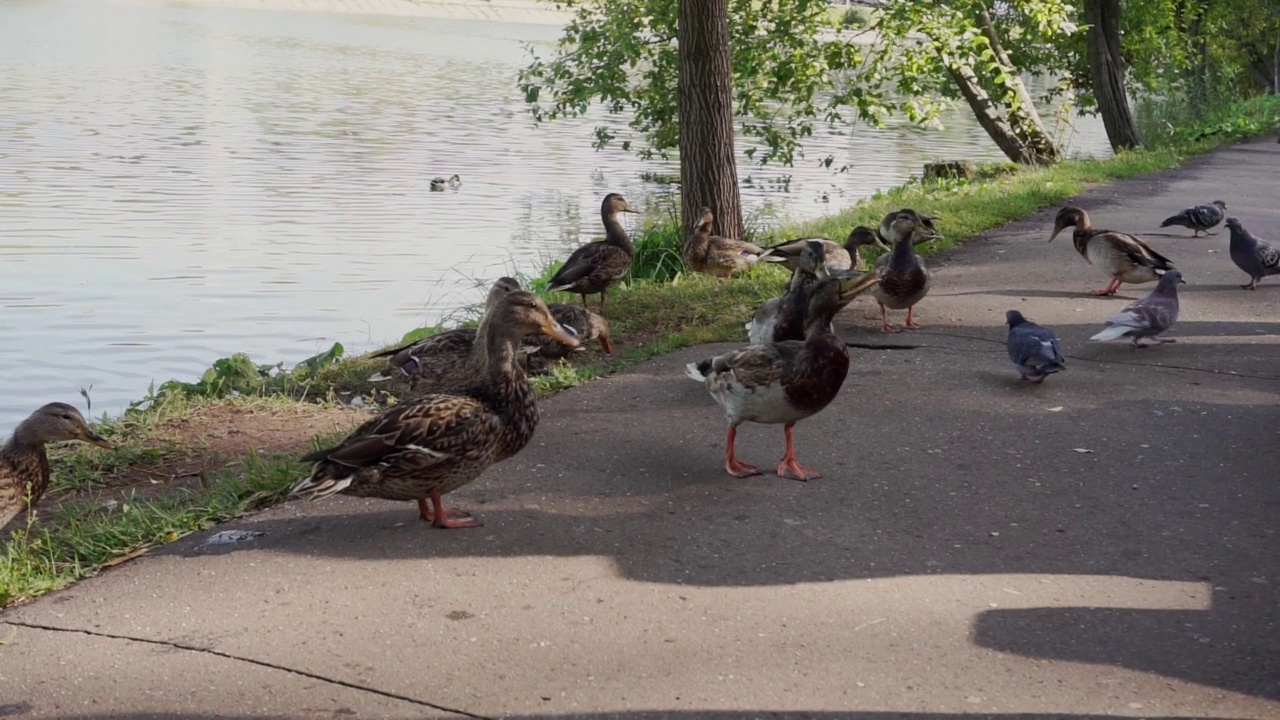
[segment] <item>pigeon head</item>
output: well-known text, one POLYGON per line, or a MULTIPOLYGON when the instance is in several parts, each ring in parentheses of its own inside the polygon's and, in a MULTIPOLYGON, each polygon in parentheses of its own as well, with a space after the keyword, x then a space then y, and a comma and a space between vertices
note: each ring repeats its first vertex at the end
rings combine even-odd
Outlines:
POLYGON ((1015 327, 1028 321, 1019 310, 1009 310, 1006 314, 1006 324, 1011 328, 1015 327))
POLYGON ((1158 291, 1172 291, 1179 284, 1185 284, 1182 274, 1176 270, 1171 270, 1166 272, 1161 276, 1156 289, 1158 291))
POLYGON ((1239 230, 1243 229, 1241 223, 1238 218, 1234 217, 1226 217, 1225 223, 1228 227, 1234 229, 1239 230))
POLYGON ((1220 209, 1226 211, 1227 207, 1225 202, 1220 200, 1214 200, 1211 204, 1216 206, 1220 209))

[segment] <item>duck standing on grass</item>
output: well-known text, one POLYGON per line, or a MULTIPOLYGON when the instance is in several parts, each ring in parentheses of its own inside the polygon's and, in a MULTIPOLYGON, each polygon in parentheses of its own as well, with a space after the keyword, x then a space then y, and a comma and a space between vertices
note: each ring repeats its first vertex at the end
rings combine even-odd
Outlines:
POLYGON ((850 275, 828 276, 814 286, 806 316, 806 335, 803 341, 756 344, 686 366, 687 376, 703 384, 725 412, 729 423, 724 460, 725 471, 738 478, 762 474, 758 467, 739 461, 735 455, 736 428, 742 423, 783 424, 786 448, 776 472, 780 477, 804 481, 822 476, 818 471, 799 465, 795 455, 793 428, 796 423, 821 411, 836 397, 848 373, 849 358, 845 343, 831 330, 831 322, 836 312, 858 294, 875 283, 874 276, 869 274, 859 277, 850 275))
POLYGON ((402 375, 408 378, 410 389, 416 392, 440 392, 478 382, 484 378, 487 368, 483 354, 485 349, 483 340, 477 344, 476 339, 484 336, 484 326, 503 297, 510 292, 521 290, 519 282, 509 277, 502 277, 495 282, 487 295, 484 313, 477 328, 457 328, 426 337, 403 346, 375 353, 370 357, 387 357, 387 369, 369 379, 376 381, 386 380, 402 375))
POLYGON ((711 233, 715 215, 709 208, 703 207, 698 210, 699 221, 683 244, 682 259, 690 270, 711 275, 722 279, 727 279, 752 267, 765 251, 758 245, 745 241, 718 236, 711 233))
POLYGON ((1173 343, 1177 340, 1158 337, 1175 324, 1179 315, 1179 301, 1176 286, 1184 283, 1181 273, 1175 270, 1167 272, 1160 278, 1155 289, 1146 297, 1117 314, 1106 318, 1106 328, 1090 338, 1091 340, 1106 341, 1129 337, 1134 349, 1147 347, 1138 340, 1149 337, 1159 343, 1173 343))
MULTIPOLYGON (((922 224, 920 215, 909 209, 904 209, 882 224, 882 229, 893 243, 893 250, 877 259, 874 272, 877 283, 872 293, 879 304, 882 321, 882 332, 897 332, 901 330, 888 321, 887 309, 906 310, 905 328, 921 328, 914 320, 914 306, 926 296, 931 286, 931 275, 921 256, 914 251, 915 238, 919 235, 922 224)), ((931 228, 925 231, 931 238, 934 234, 931 228)))
POLYGON ((0 449, 0 528, 2 528, 25 507, 34 507, 44 494, 50 481, 50 470, 45 443, 69 440, 78 440, 109 449, 113 447, 111 443, 91 431, 80 412, 74 407, 65 403, 55 402, 41 407, 18 425, 9 439, 0 449))
POLYGON ((1251 277, 1251 282, 1241 287, 1247 290, 1255 290, 1259 280, 1266 276, 1280 274, 1280 251, 1266 242, 1255 237, 1245 229, 1237 218, 1232 217, 1225 220, 1230 233, 1229 255, 1236 266, 1251 277))
POLYGON ((635 253, 634 247, 617 217, 620 212, 637 213, 620 194, 610 193, 602 200, 601 215, 606 233, 605 240, 586 244, 575 250, 547 284, 550 291, 562 291, 581 295, 583 307, 587 307, 586 295, 600 293, 600 310, 603 314, 607 290, 627 276, 635 253))
POLYGON ((1094 295, 1105 296, 1114 295, 1123 283, 1139 284, 1155 281, 1160 278, 1160 273, 1174 269, 1172 262, 1132 235, 1122 232, 1093 228, 1088 215, 1083 209, 1067 206, 1058 212, 1050 242, 1065 228, 1074 226, 1073 243, 1076 250, 1087 262, 1100 269, 1112 279, 1105 288, 1093 291, 1094 295))
POLYGON ((1026 319, 1020 311, 1010 309, 1006 314, 1006 320, 1009 330, 1007 341, 1007 351, 1010 359, 1020 375, 1020 380, 1040 384, 1048 375, 1065 370, 1065 362, 1058 338, 1052 331, 1026 319))
POLYGON ((338 493, 395 500, 417 500, 420 517, 440 528, 476 527, 480 524, 465 513, 445 510, 441 496, 475 480, 488 467, 519 452, 531 440, 538 418, 535 394, 516 358, 518 344, 526 333, 540 332, 573 347, 578 342, 555 321, 541 299, 524 290, 503 295, 484 331, 488 377, 479 385, 445 394, 429 394, 395 405, 362 425, 338 445, 309 454, 301 460, 315 463, 310 475, 292 488, 291 495, 314 499, 338 493))

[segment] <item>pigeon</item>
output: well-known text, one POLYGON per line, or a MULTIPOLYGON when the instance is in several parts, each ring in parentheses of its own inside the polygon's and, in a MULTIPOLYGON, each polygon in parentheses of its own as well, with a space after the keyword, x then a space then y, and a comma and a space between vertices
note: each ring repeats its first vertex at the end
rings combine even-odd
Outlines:
POLYGON ((1241 287, 1248 290, 1255 290, 1258 280, 1269 275, 1280 274, 1280 251, 1266 242, 1255 237, 1245 229, 1237 218, 1231 216, 1225 221, 1230 233, 1230 241, 1229 250, 1232 261, 1251 277, 1251 282, 1241 287))
POLYGON ((1009 310, 1006 314, 1006 321, 1009 328, 1007 347, 1009 358, 1023 379, 1037 384, 1042 383, 1048 375, 1065 370, 1065 362, 1058 339, 1052 331, 1028 320, 1018 310, 1009 310))
POLYGON ((1222 222, 1225 216, 1226 204, 1220 200, 1216 200, 1209 204, 1194 206, 1164 220, 1160 227, 1182 226, 1193 230, 1193 237, 1199 237, 1202 231, 1209 235, 1208 230, 1222 222))
POLYGON ((1149 337, 1160 343, 1172 343, 1176 340, 1162 338, 1158 336, 1174 325, 1178 318, 1179 308, 1176 285, 1185 283, 1180 272, 1173 270, 1164 273, 1151 293, 1122 312, 1106 319, 1107 326, 1089 339, 1104 341, 1130 337, 1134 348, 1147 347, 1138 340, 1149 337))

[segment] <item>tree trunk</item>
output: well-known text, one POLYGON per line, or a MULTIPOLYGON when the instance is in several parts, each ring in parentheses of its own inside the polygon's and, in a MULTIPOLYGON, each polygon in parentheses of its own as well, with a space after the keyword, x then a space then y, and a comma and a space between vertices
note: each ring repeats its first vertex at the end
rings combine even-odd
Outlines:
POLYGON ((1008 85, 1013 91, 1015 101, 1006 105, 1008 121, 1015 134, 1031 147, 1038 158, 1037 162, 1046 163, 1058 162, 1060 155, 1051 135, 1047 131, 1030 94, 1023 83, 1016 67, 1009 58, 998 35, 991 17, 985 6, 979 5, 976 18, 978 26, 988 41, 997 61, 1008 78, 1008 85))
POLYGON ((1280 37, 1277 37, 1274 60, 1273 81, 1273 86, 1272 93, 1280 96, 1280 37))
POLYGON ((717 234, 740 239, 745 235, 736 169, 735 138, 727 16, 727 0, 680 0, 677 33, 679 67, 678 90, 679 140, 683 222, 687 233, 700 218, 695 217, 697 208, 707 206, 715 213, 717 234))
POLYGON ((1140 141, 1135 121, 1128 101, 1124 79, 1125 73, 1120 48, 1119 15, 1119 0, 1086 0, 1084 4, 1084 20, 1089 26, 1086 40, 1092 87, 1109 141, 1114 151, 1139 147, 1140 141))
POLYGON ((1018 135, 1000 111, 999 107, 982 86, 978 78, 970 67, 952 58, 944 58, 944 63, 952 79, 970 107, 979 123, 999 148, 1011 161, 1022 164, 1039 164, 1044 162, 1037 155, 1034 149, 1026 144, 1018 135))

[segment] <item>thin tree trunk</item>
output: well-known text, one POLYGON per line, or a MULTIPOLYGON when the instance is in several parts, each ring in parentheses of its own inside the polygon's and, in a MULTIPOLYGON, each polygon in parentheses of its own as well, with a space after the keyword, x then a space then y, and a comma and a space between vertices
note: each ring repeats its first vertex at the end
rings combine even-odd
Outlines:
POLYGON ((1031 146, 1038 157, 1037 162, 1050 163, 1058 161, 1060 156, 1056 145, 1047 131, 1030 94, 1022 81, 1017 69, 1008 56, 996 30, 992 19, 986 7, 980 5, 977 14, 977 24, 987 39, 998 63, 1009 78, 1008 84, 1013 90, 1015 101, 1006 108, 1009 122, 1014 131, 1027 145, 1031 146))
POLYGON ((725 237, 744 238, 744 226, 736 170, 730 57, 728 45, 727 0, 680 0, 677 32, 679 67, 678 91, 679 137, 682 195, 682 212, 686 233, 701 218, 694 218, 700 206, 710 207, 716 216, 716 230, 725 237))
POLYGON ((1273 79, 1273 84, 1272 93, 1275 94, 1280 95, 1280 37, 1277 37, 1274 60, 1273 79))
POLYGON ((1141 144, 1135 121, 1128 100, 1124 81, 1125 71, 1120 50, 1119 17, 1119 0, 1087 0, 1084 4, 1084 18, 1089 27, 1086 39, 1092 87, 1110 144, 1115 151, 1135 148, 1141 144))
POLYGON ((1005 155, 1014 162, 1022 164, 1034 164, 1039 162, 1034 150, 1023 142, 1000 111, 997 103, 993 100, 982 86, 972 69, 965 64, 950 58, 944 58, 944 63, 952 79, 970 107, 979 123, 1005 155))

